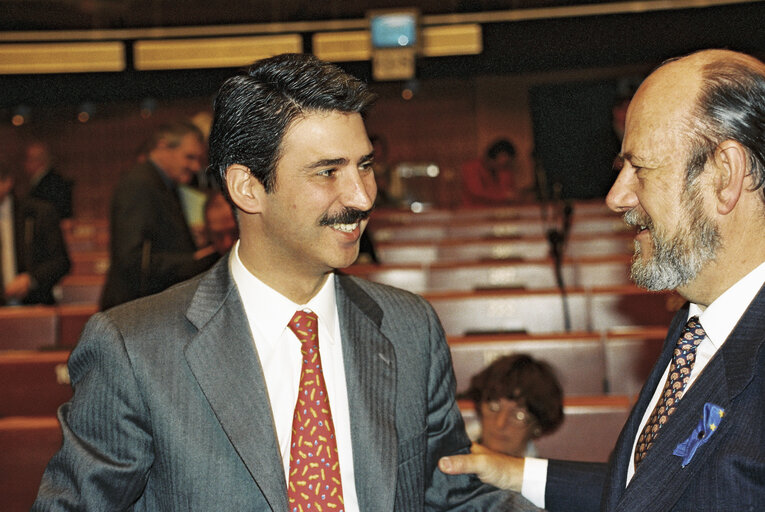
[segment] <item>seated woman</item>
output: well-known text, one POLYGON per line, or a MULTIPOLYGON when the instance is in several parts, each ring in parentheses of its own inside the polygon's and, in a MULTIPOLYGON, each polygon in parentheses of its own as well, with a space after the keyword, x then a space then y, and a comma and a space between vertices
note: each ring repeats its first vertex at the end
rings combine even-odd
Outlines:
POLYGON ((492 450, 519 457, 536 455, 533 440, 550 433, 559 427, 563 420, 562 393, 561 387, 551 367, 546 363, 536 360, 525 354, 512 354, 498 359, 471 379, 470 388, 460 397, 472 400, 481 426, 481 435, 476 442, 492 450))

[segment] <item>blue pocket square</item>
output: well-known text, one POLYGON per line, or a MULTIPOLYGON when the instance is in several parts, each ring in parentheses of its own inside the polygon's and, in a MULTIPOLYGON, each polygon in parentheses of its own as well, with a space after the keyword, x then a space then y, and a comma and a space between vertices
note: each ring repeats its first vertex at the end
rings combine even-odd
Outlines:
POLYGON ((702 419, 693 431, 689 437, 677 445, 672 455, 678 456, 683 458, 682 465, 683 468, 688 465, 699 447, 708 441, 717 430, 725 414, 724 409, 712 403, 706 403, 704 407, 702 419))

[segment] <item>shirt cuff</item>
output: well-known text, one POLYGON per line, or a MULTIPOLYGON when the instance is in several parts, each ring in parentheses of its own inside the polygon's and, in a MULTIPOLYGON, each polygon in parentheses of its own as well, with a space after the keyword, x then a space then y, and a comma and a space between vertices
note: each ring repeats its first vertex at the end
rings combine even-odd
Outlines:
POLYGON ((524 470, 521 494, 539 508, 545 508, 545 495, 548 460, 530 457, 524 458, 524 470))

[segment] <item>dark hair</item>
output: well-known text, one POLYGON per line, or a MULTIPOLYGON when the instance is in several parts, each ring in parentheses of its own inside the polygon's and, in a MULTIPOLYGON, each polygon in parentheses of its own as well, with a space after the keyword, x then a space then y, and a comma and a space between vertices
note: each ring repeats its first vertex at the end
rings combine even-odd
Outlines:
POLYGON ((516 152, 514 145, 510 141, 506 139, 499 139, 492 143, 488 148, 486 152, 487 158, 493 160, 501 153, 505 153, 512 158, 515 156, 516 152))
POLYGON ((141 149, 147 153, 156 148, 160 141, 165 141, 170 148, 178 147, 185 136, 192 133, 200 142, 204 144, 204 135, 198 127, 189 121, 177 121, 175 122, 160 125, 152 134, 149 140, 144 142, 141 149))
POLYGON ((362 81, 348 74, 336 65, 324 62, 311 55, 303 54, 284 54, 255 62, 246 72, 226 80, 218 92, 214 105, 214 119, 209 139, 210 166, 223 191, 228 195, 225 180, 226 169, 233 164, 244 165, 261 182, 267 192, 271 192, 275 184, 275 169, 279 158, 282 139, 289 126, 295 119, 308 113, 337 111, 365 115, 376 98, 362 81))
POLYGON ((504 398, 515 401, 527 409, 538 422, 542 434, 547 434, 555 430, 563 422, 562 390, 554 371, 550 365, 524 354, 513 354, 498 358, 491 365, 472 377, 469 389, 461 395, 473 401, 477 412, 480 416, 481 403, 504 398))
POLYGON ((737 141, 746 149, 749 169, 754 183, 753 190, 762 189, 765 182, 765 72, 752 66, 752 60, 747 56, 728 53, 702 67, 702 84, 699 91, 695 107, 691 113, 690 146, 690 155, 686 172, 686 183, 689 187, 699 175, 719 144, 728 139, 737 141))

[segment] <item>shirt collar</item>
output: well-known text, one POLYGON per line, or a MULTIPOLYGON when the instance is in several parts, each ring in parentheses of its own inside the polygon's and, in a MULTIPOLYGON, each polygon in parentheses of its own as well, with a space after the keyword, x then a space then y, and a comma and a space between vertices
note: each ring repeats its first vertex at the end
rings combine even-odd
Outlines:
POLYGON ((722 294, 705 309, 694 303, 690 303, 689 317, 697 316, 709 339, 715 347, 719 349, 733 330, 746 310, 765 282, 765 261, 749 273, 722 294))
MULTIPOLYGON (((334 333, 336 328, 337 316, 336 301, 334 287, 334 273, 330 274, 319 292, 305 304, 297 304, 292 301, 260 280, 247 270, 240 258, 239 251, 239 240, 231 252, 230 262, 232 275, 238 288, 249 322, 253 323, 262 333, 267 340, 277 340, 297 310, 309 309, 317 314, 320 324, 324 326, 329 333, 334 333)), ((329 336, 329 343, 335 343, 334 336, 329 336)))

